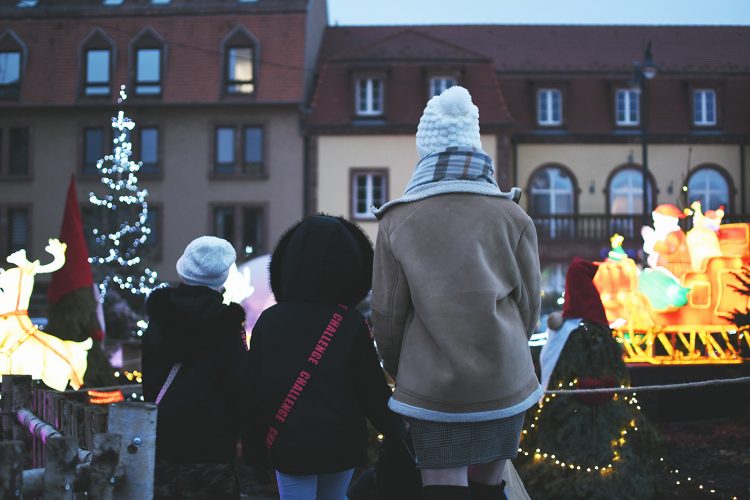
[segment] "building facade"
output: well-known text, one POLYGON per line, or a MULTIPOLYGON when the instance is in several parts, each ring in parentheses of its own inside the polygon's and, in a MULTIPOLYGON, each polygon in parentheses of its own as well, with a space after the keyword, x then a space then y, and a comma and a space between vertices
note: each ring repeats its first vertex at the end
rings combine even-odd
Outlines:
POLYGON ((312 84, 315 60, 327 21, 325 0, 188 1, 182 0, 35 1, 1 3, 0 8, 0 253, 2 258, 18 248, 28 248, 31 256, 41 258, 47 239, 59 235, 67 183, 71 173, 77 175, 79 199, 85 216, 89 193, 99 188, 96 161, 112 151, 111 118, 118 109, 116 102, 121 85, 127 85, 126 114, 137 123, 131 135, 135 160, 143 162, 138 185, 147 188, 153 239, 148 259, 166 281, 176 280, 175 262, 189 240, 206 233, 224 237, 234 244, 241 259, 268 252, 284 230, 304 214, 304 142, 299 119, 312 84))
POLYGON ((467 86, 480 110, 483 146, 495 159, 499 185, 506 189, 512 185, 523 188, 522 204, 535 221, 539 236, 544 286, 552 296, 562 292, 567 264, 576 255, 594 260, 605 257, 614 232, 625 236, 625 248, 635 257, 641 245, 640 228, 654 206, 669 202, 682 208, 699 199, 705 210, 725 207, 725 221, 746 220, 748 187, 747 165, 750 145, 750 27, 624 26, 387 26, 383 27, 334 27, 327 30, 318 66, 319 78, 305 127, 310 137, 309 170, 317 180, 312 208, 359 217, 373 237, 377 228, 370 214, 358 213, 362 206, 384 202, 401 194, 416 162, 415 135, 419 118, 428 98, 452 83, 467 86), (437 53, 436 45, 427 49, 426 39, 452 47, 454 59, 438 56, 434 60, 419 52, 437 53), (645 62, 648 45, 656 65, 656 76, 645 80, 643 66, 634 67, 634 61, 645 62), (485 73, 479 78, 472 77, 471 65, 484 65, 485 73), (644 171, 648 205, 644 208, 644 171), (377 178, 385 179, 385 188, 378 188, 377 178), (411 78, 402 76, 410 64, 411 78))

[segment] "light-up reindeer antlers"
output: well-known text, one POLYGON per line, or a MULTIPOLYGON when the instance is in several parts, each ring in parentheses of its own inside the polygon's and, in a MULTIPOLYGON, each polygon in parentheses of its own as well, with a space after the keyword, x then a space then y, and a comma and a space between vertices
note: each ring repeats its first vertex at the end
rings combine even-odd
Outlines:
POLYGON ((65 254, 67 247, 65 243, 53 238, 54 239, 49 239, 49 243, 44 249, 53 256, 52 262, 44 265, 40 265, 37 269, 36 273, 49 273, 54 272, 62 268, 65 262, 65 254))
POLYGON ((40 265, 38 260, 32 262, 28 260, 25 249, 18 250, 6 258, 8 262, 15 265, 26 273, 50 273, 58 270, 64 265, 65 261, 64 257, 67 245, 57 239, 50 239, 48 244, 44 249, 53 256, 53 261, 45 265, 40 265))

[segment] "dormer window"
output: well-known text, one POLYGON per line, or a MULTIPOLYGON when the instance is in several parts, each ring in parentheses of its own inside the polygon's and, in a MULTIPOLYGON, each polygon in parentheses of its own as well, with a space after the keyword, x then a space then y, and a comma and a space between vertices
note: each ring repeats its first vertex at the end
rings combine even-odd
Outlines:
POLYGON ((367 77, 356 80, 355 93, 356 114, 362 116, 375 116, 383 114, 383 82, 382 78, 374 77, 367 77))
POLYGON ((562 124, 562 92, 558 89, 543 88, 538 90, 537 95, 537 112, 538 124, 542 126, 557 126, 562 124))
POLYGON ((227 61, 226 66, 227 70, 226 79, 226 87, 227 93, 234 94, 248 94, 252 93, 254 89, 253 76, 253 48, 250 46, 238 46, 227 48, 227 61))
POLYGON ((0 38, 0 99, 16 99, 20 96, 21 82, 24 65, 26 50, 26 46, 12 30, 7 30, 0 38))
POLYGON ((85 73, 85 83, 84 94, 87 96, 108 96, 110 93, 110 49, 88 49, 85 53, 86 66, 85 73))
POLYGON ((109 97, 111 93, 112 70, 114 65, 115 43, 105 32, 98 28, 91 32, 82 44, 80 54, 81 60, 82 82, 81 94, 85 97, 109 97))
POLYGON ((133 88, 136 96, 160 96, 163 90, 162 85, 162 77, 164 64, 165 40, 150 28, 145 28, 131 44, 131 67, 134 83, 133 88))
POLYGON ((441 95, 443 91, 457 84, 455 77, 446 76, 435 76, 430 78, 429 91, 429 97, 441 95))
POLYGON ((20 90, 21 62, 21 51, 0 51, 0 97, 18 97, 20 90))
POLYGON ((619 126, 635 126, 639 124, 639 92, 631 89, 616 89, 616 124, 619 126))
POLYGON ((138 95, 160 95, 162 90, 161 79, 161 48, 141 48, 136 50, 136 66, 135 93, 138 95))
POLYGON ((257 82, 257 64, 259 45, 257 39, 243 26, 238 26, 226 36, 222 42, 221 48, 223 56, 223 95, 250 95, 255 93, 257 82))
POLYGON ((693 113, 694 125, 699 126, 714 126, 717 124, 716 101, 716 92, 712 89, 695 89, 693 92, 693 113))

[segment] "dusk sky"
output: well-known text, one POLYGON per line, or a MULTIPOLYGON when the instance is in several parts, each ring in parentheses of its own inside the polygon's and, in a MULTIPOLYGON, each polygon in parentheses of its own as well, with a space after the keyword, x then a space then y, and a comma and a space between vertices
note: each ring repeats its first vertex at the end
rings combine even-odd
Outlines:
POLYGON ((393 24, 556 24, 713 24, 750 25, 750 0, 630 0, 626 2, 611 0, 466 0, 381 0, 374 2, 363 0, 328 0, 329 20, 332 25, 393 24))

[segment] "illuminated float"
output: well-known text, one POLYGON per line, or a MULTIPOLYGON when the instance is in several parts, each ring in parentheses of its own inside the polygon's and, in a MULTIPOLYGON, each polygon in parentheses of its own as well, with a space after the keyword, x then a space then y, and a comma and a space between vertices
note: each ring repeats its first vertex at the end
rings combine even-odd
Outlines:
POLYGON ((32 322, 28 315, 28 307, 34 284, 36 274, 53 272, 61 268, 65 261, 66 244, 51 238, 45 250, 53 256, 53 261, 42 266, 38 260, 31 262, 27 258, 25 250, 20 250, 8 256, 7 261, 16 266, 7 270, 0 268, 0 374, 29 374, 35 379, 40 379, 51 388, 61 391, 65 390, 69 383, 75 390, 81 387, 87 366, 87 352, 92 346, 91 337, 82 342, 66 341, 41 331, 32 322))
POLYGON ((623 238, 617 234, 611 238, 612 249, 596 274, 594 281, 616 338, 625 347, 625 361, 672 364, 742 363, 742 345, 750 346, 750 337, 731 320, 737 312, 747 312, 750 298, 743 290, 747 286, 740 280, 750 264, 750 223, 722 224, 723 209, 702 213, 700 203, 696 202, 686 211, 693 216, 693 228, 685 235, 677 221, 686 216, 674 205, 661 205, 653 211, 654 227, 643 227, 644 247, 650 267, 640 270, 621 248, 623 238))

